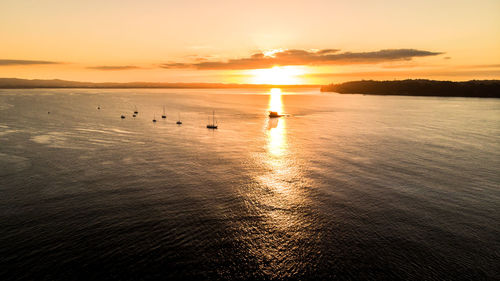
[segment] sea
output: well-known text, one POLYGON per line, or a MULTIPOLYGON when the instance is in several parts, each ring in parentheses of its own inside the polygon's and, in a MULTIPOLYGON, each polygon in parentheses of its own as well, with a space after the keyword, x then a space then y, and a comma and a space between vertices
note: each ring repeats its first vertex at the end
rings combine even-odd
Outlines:
POLYGON ((0 280, 500 280, 500 99, 393 96, 323 93, 317 89, 276 89, 0 89, 0 280), (269 118, 269 111, 277 111, 283 117, 269 118), (217 129, 206 128, 211 123, 217 124, 217 129))

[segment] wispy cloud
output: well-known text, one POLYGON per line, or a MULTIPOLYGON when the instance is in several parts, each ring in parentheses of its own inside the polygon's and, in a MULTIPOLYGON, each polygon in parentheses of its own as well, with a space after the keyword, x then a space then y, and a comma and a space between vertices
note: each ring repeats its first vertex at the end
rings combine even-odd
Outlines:
POLYGON ((95 66, 87 67, 87 69, 99 70, 106 71, 111 71, 128 70, 137 69, 141 69, 140 67, 131 65, 127 65, 123 66, 95 66))
POLYGON ((416 57, 436 56, 444 53, 436 52, 413 49, 389 49, 367 52, 341 52, 336 49, 326 49, 313 51, 293 49, 276 52, 269 56, 261 52, 253 54, 249 57, 240 58, 223 61, 201 61, 189 63, 176 62, 161 64, 160 66, 167 69, 176 68, 193 68, 203 70, 230 69, 234 70, 267 68, 275 66, 296 65, 336 65, 359 64, 371 64, 391 61, 406 60, 410 60, 416 57))
POLYGON ((22 60, 4 59, 0 59, 0 66, 4 66, 21 65, 43 65, 58 64, 62 64, 59 62, 52 61, 32 60, 22 60))

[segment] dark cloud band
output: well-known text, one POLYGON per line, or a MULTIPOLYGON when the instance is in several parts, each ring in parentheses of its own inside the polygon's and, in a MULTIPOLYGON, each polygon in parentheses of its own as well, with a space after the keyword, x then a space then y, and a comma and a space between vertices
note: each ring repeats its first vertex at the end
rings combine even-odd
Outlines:
POLYGON ((297 65, 335 65, 358 64, 370 64, 390 61, 403 60, 410 60, 416 57, 436 56, 444 53, 439 52, 435 52, 413 49, 389 49, 370 52, 345 52, 341 53, 336 49, 326 49, 315 51, 292 49, 274 53, 274 56, 267 56, 263 53, 256 53, 247 58, 231 59, 227 61, 207 61, 191 63, 178 63, 180 62, 162 64, 161 67, 169 69, 176 68, 193 68, 203 70, 232 69, 234 70, 268 68, 274 66, 297 65))
POLYGON ((22 65, 43 65, 58 64, 62 64, 59 62, 50 61, 32 60, 20 60, 4 59, 0 59, 0 66, 22 65))

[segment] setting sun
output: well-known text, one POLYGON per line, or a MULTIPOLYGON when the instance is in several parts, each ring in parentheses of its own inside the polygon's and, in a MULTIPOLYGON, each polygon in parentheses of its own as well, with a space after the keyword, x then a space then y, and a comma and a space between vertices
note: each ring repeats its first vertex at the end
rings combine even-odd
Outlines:
POLYGON ((300 78, 301 75, 305 74, 303 67, 291 66, 275 66, 267 69, 257 69, 249 71, 249 73, 252 77, 251 79, 251 83, 256 84, 268 84, 279 85, 302 84, 304 80, 300 78))

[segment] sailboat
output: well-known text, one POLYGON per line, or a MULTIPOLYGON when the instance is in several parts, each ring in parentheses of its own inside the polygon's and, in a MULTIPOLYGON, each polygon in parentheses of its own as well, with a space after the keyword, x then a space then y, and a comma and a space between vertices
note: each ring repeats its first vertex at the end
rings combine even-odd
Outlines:
POLYGON ((166 119, 165 106, 163 106, 163 112, 162 119, 166 119))
POLYGON ((121 119, 125 119, 125 115, 121 115, 121 119))
POLYGON ((138 110, 136 106, 133 107, 135 107, 134 112, 134 114, 138 115, 136 114, 138 114, 138 110))
POLYGON ((181 125, 182 123, 180 120, 180 113, 178 114, 179 118, 178 116, 178 122, 177 120, 176 124, 181 125))
POLYGON ((155 114, 154 117, 152 121, 153 122, 155 123, 157 121, 155 117, 155 114))
POLYGON ((212 122, 211 124, 209 119, 209 124, 207 124, 207 128, 212 129, 217 129, 218 127, 217 123, 215 121, 215 111, 213 111, 213 115, 212 122))

